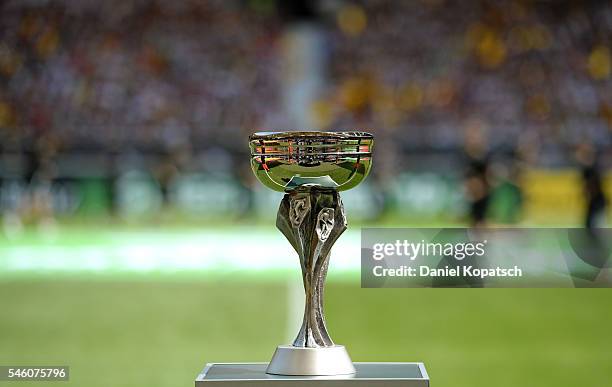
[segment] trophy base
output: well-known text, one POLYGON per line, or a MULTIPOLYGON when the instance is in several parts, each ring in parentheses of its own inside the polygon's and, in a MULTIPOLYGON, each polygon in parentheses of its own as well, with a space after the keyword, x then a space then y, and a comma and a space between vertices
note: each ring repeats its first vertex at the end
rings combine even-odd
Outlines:
POLYGON ((301 376, 325 376, 354 374, 356 371, 350 358, 344 346, 340 345, 335 345, 331 347, 320 347, 316 348, 304 347, 297 347, 289 345, 278 346, 267 368, 266 373, 278 375, 301 376))
POLYGON ((320 387, 429 387, 429 378, 423 363, 353 363, 357 373, 346 375, 324 376, 292 376, 274 375, 266 373, 268 363, 213 363, 207 365, 195 380, 195 387, 305 387, 309 386, 320 387))

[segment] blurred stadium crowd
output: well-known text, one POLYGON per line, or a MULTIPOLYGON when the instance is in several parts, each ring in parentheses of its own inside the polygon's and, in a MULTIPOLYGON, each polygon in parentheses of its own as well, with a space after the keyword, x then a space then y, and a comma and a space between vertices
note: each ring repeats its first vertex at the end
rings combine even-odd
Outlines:
POLYGON ((612 6, 607 1, 391 1, 387 0, 355 1, 286 2, 270 0, 190 1, 169 2, 144 0, 80 1, 3 1, 0 14, 0 179, 5 182, 2 209, 16 206, 6 188, 9 181, 48 183, 64 179, 105 178, 115 181, 132 169, 152 175, 163 191, 182 174, 198 172, 227 175, 247 186, 254 184, 247 166, 247 136, 257 130, 297 127, 284 113, 281 89, 286 72, 281 55, 286 29, 298 24, 309 24, 321 32, 325 43, 325 82, 309 109, 318 129, 367 129, 377 136, 375 178, 383 186, 402 170, 427 170, 465 176, 468 198, 486 195, 487 164, 496 157, 546 167, 569 167, 585 161, 599 179, 599 169, 612 165, 612 6))

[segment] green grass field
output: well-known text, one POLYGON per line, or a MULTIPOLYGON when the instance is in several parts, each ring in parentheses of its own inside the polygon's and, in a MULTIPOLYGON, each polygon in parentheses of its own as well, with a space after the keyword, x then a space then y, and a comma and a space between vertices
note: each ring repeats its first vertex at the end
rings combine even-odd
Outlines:
MULTIPOLYGON (((288 285, 282 282, 255 283, 236 280, 212 281, 202 277, 200 281, 161 279, 156 281, 70 280, 5 281, 0 284, 0 303, 3 307, 0 322, 0 364, 68 364, 71 368, 70 386, 190 386, 196 374, 206 362, 268 361, 276 345, 287 341, 288 285)), ((354 361, 425 361, 434 386, 605 386, 612 377, 611 290, 588 289, 362 289, 353 281, 331 279, 327 293, 326 309, 330 331, 337 342, 347 345, 354 361)), ((22 382, 19 386, 38 385, 32 382, 22 382)))
MULTIPOLYGON (((212 232, 171 230, 111 232, 108 227, 98 230, 88 227, 62 230, 58 238, 47 239, 25 234, 21 239, 0 241, 0 293, 0 365, 70 365, 72 374, 66 386, 136 386, 159 387, 192 386, 195 376, 207 362, 268 361, 277 345, 287 343, 297 331, 300 311, 290 305, 300 302, 297 258, 289 257, 292 269, 271 275, 248 274, 252 269, 225 272, 204 267, 167 273, 160 269, 131 271, 120 265, 103 266, 96 258, 112 255, 111 263, 121 263, 127 254, 169 254, 184 245, 200 246, 210 244, 212 232), (57 265, 60 270, 26 270, 22 273, 9 272, 5 263, 28 257, 28 253, 57 265), (64 272, 61 260, 76 262, 87 257, 94 264, 89 271, 64 272)), ((326 291, 326 312, 330 332, 336 342, 346 345, 354 361, 425 361, 434 387, 518 386, 605 386, 612 380, 612 289, 360 289, 358 272, 331 270, 326 291)), ((226 231, 237 238, 256 240, 264 238, 263 245, 283 239, 271 229, 249 233, 229 226, 226 231)), ((34 382, 21 382, 19 386, 41 385, 34 382)), ((268 251, 254 251, 255 259, 268 251)), ((197 254, 210 252, 195 249, 197 254)))

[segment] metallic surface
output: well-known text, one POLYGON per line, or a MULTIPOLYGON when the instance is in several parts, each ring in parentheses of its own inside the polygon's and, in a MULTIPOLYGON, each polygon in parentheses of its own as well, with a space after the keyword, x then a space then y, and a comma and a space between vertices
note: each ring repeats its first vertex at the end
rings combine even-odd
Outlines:
POLYGON ((331 247, 348 226, 343 206, 338 191, 354 187, 366 177, 371 167, 373 135, 362 132, 270 132, 250 135, 251 166, 257 178, 265 185, 275 190, 286 192, 279 207, 276 224, 299 255, 305 294, 305 307, 302 325, 292 346, 279 346, 267 370, 271 374, 294 375, 341 375, 355 372, 345 347, 335 345, 327 331, 323 309, 324 284, 328 269, 331 247))
POLYGON ((367 176, 371 168, 373 141, 373 136, 365 132, 261 132, 250 135, 249 142, 251 153, 251 167, 257 178, 266 186, 277 191, 285 191, 301 185, 314 185, 330 188, 334 188, 340 191, 347 190, 356 186, 367 176))
POLYGON ((344 346, 338 345, 328 347, 313 348, 289 346, 278 346, 266 371, 269 374, 303 376, 347 375, 355 374, 355 369, 351 360, 344 346))
POLYGON ((352 375, 330 376, 290 376, 272 375, 265 373, 268 363, 221 363, 207 364, 203 371, 196 378, 195 387, 203 387, 211 385, 229 387, 241 386, 258 387, 270 386, 285 387, 323 386, 330 387, 364 387, 368 386, 383 387, 429 387, 429 378, 423 363, 354 363, 357 372, 352 375))
POLYGON ((334 344, 327 331, 323 309, 323 289, 329 262, 331 248, 340 235, 346 230, 347 224, 343 206, 338 193, 334 190, 315 187, 302 187, 284 195, 278 211, 276 226, 282 232, 297 252, 299 256, 305 293, 305 308, 302 326, 293 343, 297 347, 330 347, 334 344))

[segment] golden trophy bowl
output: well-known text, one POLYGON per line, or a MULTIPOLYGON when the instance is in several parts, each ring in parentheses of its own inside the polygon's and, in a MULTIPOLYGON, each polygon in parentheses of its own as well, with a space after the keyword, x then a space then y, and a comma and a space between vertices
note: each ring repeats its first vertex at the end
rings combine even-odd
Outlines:
POLYGON ((371 134, 363 132, 327 132, 304 131, 300 132, 264 132, 256 133, 250 136, 251 166, 255 175, 263 185, 276 191, 289 191, 299 186, 318 186, 343 191, 357 186, 368 174, 371 168, 372 156, 373 138, 371 134))

